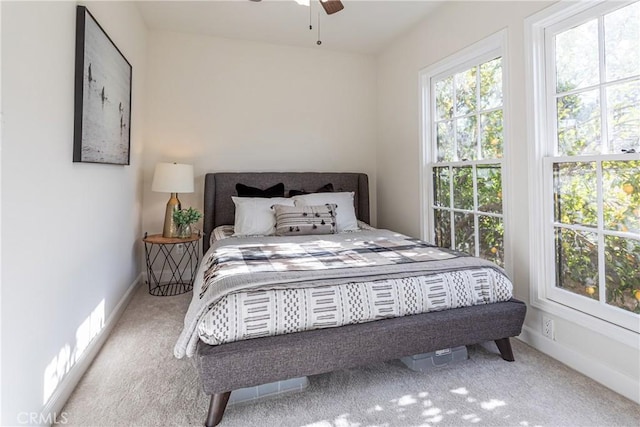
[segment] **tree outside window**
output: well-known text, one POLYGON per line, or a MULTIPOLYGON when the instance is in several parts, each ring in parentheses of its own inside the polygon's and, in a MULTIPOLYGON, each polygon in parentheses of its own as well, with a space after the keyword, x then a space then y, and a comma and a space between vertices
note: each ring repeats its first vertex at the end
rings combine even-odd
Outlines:
POLYGON ((431 81, 433 109, 432 118, 432 160, 430 170, 433 186, 431 203, 435 243, 440 246, 458 250, 493 261, 500 266, 504 266, 504 232, 502 190, 502 163, 504 142, 503 121, 503 102, 502 57, 497 56, 455 73, 445 73, 431 81))
POLYGON ((640 3, 636 2, 612 11, 590 17, 577 25, 560 25, 550 34, 548 58, 552 65, 553 94, 548 97, 549 111, 553 112, 554 136, 549 148, 550 155, 545 161, 552 176, 553 189, 546 196, 553 199, 553 240, 555 268, 555 288, 596 301, 605 306, 640 314, 640 155, 640 76, 640 3))

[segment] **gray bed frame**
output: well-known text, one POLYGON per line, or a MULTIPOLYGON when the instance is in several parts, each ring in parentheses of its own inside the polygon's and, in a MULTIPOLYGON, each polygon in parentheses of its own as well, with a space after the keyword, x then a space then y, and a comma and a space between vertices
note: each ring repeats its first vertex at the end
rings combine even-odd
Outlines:
MULTIPOLYGON (((527 308, 523 302, 513 299, 505 302, 447 310, 359 324, 235 342, 214 346, 199 342, 194 360, 206 394, 212 395, 205 425, 209 427, 217 425, 221 420, 232 390, 298 377, 324 373, 441 349, 474 344, 487 341, 495 341, 503 359, 509 361, 514 360, 509 338, 520 334, 527 308)), ((234 223, 234 206, 230 197, 236 195, 235 184, 239 183, 260 188, 266 188, 282 182, 285 186, 285 195, 292 189, 312 192, 328 183, 332 183, 335 191, 353 191, 355 195, 356 216, 369 224, 369 192, 367 175, 359 173, 280 172, 244 173, 209 173, 205 177, 203 254, 208 249, 210 234, 216 226, 234 223)))

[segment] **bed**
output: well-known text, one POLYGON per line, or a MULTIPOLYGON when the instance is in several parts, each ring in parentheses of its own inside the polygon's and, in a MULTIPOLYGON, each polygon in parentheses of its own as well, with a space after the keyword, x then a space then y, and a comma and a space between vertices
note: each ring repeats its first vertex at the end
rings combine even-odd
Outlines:
MULTIPOLYGON (((232 390, 293 378, 324 373, 412 355, 494 340, 503 359, 507 361, 514 361, 509 338, 520 334, 526 311, 524 303, 511 298, 503 301, 389 318, 341 326, 246 339, 211 345, 192 335, 188 346, 185 341, 176 356, 182 358, 191 344, 193 361, 199 373, 205 393, 212 396, 205 426, 214 426, 221 421, 232 390)), ((339 173, 265 172, 261 173, 210 173, 205 176, 203 263, 215 264, 213 256, 208 253, 212 233, 219 226, 233 224, 235 219, 235 206, 232 200, 238 183, 257 188, 267 188, 282 183, 288 192, 293 189, 312 192, 330 183, 336 192, 352 193, 354 210, 358 220, 369 223, 369 192, 367 175, 359 173, 339 173)), ((419 250, 448 258, 446 250, 435 254, 429 246, 412 240, 403 253, 420 254, 419 250)), ((204 284, 195 286, 190 312, 200 297, 200 305, 210 307, 205 296, 211 291, 204 284)), ((390 257, 384 246, 382 257, 379 248, 366 253, 379 258, 390 257)), ((361 245, 359 232, 353 232, 348 240, 361 245)), ((472 261, 451 255, 453 265, 472 261)), ((398 272, 402 269, 412 268, 413 264, 386 267, 398 272)), ((438 259, 416 264, 437 265, 446 261, 438 259)), ((194 323, 188 312, 185 321, 185 332, 189 323, 194 323)), ((387 246, 396 235, 388 234, 387 246)), ((367 233, 362 231, 362 241, 367 240, 367 233)), ((256 274, 251 276, 258 281, 263 276, 256 274)), ((335 280, 338 274, 326 273, 335 280)), ((249 239, 244 246, 254 242, 249 239)), ((210 265, 207 271, 215 270, 210 265)), ((296 272, 286 272, 295 276, 296 272)))

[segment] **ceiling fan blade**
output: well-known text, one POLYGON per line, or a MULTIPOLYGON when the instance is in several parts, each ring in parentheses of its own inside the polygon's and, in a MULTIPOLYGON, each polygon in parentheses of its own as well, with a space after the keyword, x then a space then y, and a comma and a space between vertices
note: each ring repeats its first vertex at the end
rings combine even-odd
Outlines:
POLYGON ((341 1, 339 0, 320 0, 320 2, 323 7, 328 15, 341 11, 344 7, 341 1))

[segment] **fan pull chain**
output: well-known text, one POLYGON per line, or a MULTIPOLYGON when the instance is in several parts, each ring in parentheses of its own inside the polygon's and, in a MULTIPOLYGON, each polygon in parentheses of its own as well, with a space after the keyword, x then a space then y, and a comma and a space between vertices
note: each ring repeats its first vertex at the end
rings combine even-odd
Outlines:
POLYGON ((309 30, 311 30, 313 29, 312 22, 312 6, 310 2, 309 7, 309 30))
POLYGON ((317 36, 318 40, 317 39, 317 44, 319 47, 322 43, 322 42, 320 38, 320 13, 318 12, 317 32, 317 36))

